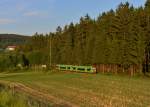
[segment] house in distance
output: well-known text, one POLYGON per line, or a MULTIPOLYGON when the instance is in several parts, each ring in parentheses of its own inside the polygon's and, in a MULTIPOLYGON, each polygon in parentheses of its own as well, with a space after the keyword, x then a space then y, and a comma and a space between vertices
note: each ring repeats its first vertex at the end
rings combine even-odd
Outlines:
POLYGON ((7 46, 6 50, 9 51, 15 51, 17 47, 18 46, 13 45, 11 46, 7 46))

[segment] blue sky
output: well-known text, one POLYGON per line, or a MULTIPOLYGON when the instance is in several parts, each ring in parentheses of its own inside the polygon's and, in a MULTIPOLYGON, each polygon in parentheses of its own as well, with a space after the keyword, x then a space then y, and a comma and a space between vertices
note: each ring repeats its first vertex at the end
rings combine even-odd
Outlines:
POLYGON ((108 10, 116 8, 120 2, 125 2, 127 1, 137 7, 143 5, 145 5, 144 4, 146 0, 0 0, 0 33, 15 33, 20 34, 31 35, 35 33, 35 32, 44 33, 56 31, 55 30, 58 25, 63 26, 70 23, 71 22, 78 22, 81 16, 83 16, 88 13, 92 18, 96 17, 101 13, 108 10))

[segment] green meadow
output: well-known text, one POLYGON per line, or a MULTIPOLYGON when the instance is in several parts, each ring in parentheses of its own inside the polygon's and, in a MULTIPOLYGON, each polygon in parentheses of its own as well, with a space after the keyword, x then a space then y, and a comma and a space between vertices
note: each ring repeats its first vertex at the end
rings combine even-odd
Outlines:
POLYGON ((9 90, 1 90, 0 93, 0 107, 33 107, 35 106, 30 106, 28 105, 26 100, 25 97, 17 95, 18 94, 13 95, 13 93, 9 90))
POLYGON ((81 73, 59 72, 49 72, 45 73, 41 72, 27 72, 25 73, 8 73, 10 74, 4 73, 0 74, 0 80, 3 81, 7 81, 15 83, 20 83, 25 85, 35 90, 45 93, 50 96, 54 96, 56 98, 61 99, 74 105, 80 106, 83 107, 118 107, 118 106, 123 107, 149 107, 150 105, 150 80, 148 77, 138 76, 133 77, 116 75, 106 74, 85 74, 81 73))

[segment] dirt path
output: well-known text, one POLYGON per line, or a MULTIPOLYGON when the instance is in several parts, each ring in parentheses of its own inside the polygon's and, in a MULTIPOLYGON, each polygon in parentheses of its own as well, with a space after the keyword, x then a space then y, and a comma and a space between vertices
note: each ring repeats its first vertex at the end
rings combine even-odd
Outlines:
POLYGON ((43 100, 54 104, 54 107, 80 107, 67 101, 65 101, 61 99, 59 99, 49 94, 45 93, 42 92, 29 87, 23 84, 15 82, 15 83, 4 81, 0 81, 0 85, 3 85, 10 88, 11 89, 18 92, 24 93, 31 97, 35 98, 35 99, 43 101, 43 100))

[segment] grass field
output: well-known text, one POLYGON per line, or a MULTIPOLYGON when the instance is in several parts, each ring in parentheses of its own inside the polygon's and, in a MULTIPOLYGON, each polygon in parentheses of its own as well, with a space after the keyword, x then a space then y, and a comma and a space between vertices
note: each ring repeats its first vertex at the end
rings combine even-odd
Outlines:
MULTIPOLYGON (((21 96, 22 95, 15 94, 17 95, 13 95, 11 91, 6 90, 2 90, 1 92, 0 90, 0 107, 30 107, 27 105, 26 98, 21 96)), ((32 107, 37 107, 35 106, 29 106, 32 107)))
POLYGON ((4 74, 0 74, 0 80, 2 80, 21 83, 32 88, 64 100, 76 105, 83 107, 150 107, 150 80, 149 78, 141 77, 133 77, 112 75, 97 74, 93 74, 71 73, 56 72, 52 73, 43 73, 29 72, 27 73, 20 73, 4 74))

